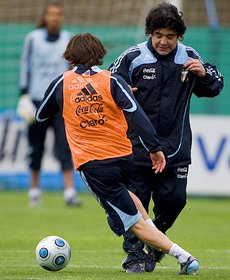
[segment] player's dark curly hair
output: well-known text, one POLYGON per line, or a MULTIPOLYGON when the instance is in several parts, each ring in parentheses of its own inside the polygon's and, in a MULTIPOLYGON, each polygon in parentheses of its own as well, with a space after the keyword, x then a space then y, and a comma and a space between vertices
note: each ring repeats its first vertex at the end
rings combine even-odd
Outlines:
POLYGON ((183 13, 178 11, 177 7, 169 3, 165 2, 163 2, 156 7, 151 9, 146 17, 145 32, 146 35, 150 35, 154 33, 155 30, 162 28, 167 28, 175 31, 178 36, 182 38, 186 30, 186 26, 184 21, 183 18, 183 13))
POLYGON ((78 34, 72 37, 63 55, 64 58, 69 62, 71 66, 75 66, 77 64, 82 64, 89 68, 96 65, 102 65, 103 63, 103 58, 107 52, 100 40, 96 37, 89 33, 84 33, 82 34, 78 34))

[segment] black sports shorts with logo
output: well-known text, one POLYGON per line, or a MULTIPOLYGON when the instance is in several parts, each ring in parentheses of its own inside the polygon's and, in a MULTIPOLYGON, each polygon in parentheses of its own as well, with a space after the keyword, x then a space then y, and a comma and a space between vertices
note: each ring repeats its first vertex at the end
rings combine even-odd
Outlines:
POLYGON ((121 158, 96 161, 89 162, 83 165, 80 169, 80 174, 88 189, 92 192, 96 199, 105 210, 109 225, 113 231, 115 233, 119 236, 129 230, 129 228, 141 219, 141 215, 136 208, 134 203, 127 190, 127 186, 133 167, 133 160, 132 156, 119 157, 121 158))

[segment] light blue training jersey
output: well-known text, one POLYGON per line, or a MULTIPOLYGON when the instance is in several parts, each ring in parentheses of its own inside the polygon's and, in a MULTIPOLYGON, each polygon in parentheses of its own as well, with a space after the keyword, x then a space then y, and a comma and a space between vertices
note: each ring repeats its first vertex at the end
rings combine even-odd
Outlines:
POLYGON ((45 92, 51 82, 58 76, 70 68, 69 64, 62 57, 68 43, 71 38, 71 33, 64 31, 60 31, 60 35, 56 41, 47 41, 48 34, 47 29, 43 28, 39 28, 31 32, 26 36, 22 53, 20 67, 20 89, 27 89, 27 91, 31 96, 32 100, 38 101, 42 100, 45 92))

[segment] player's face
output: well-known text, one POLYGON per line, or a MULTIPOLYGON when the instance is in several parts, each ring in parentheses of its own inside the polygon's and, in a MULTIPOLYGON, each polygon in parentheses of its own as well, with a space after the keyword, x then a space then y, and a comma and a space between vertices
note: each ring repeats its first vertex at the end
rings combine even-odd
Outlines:
POLYGON ((151 36, 152 44, 155 50, 161 55, 167 55, 173 50, 176 48, 179 38, 175 31, 165 28, 161 28, 154 31, 154 32, 151 36))
POLYGON ((63 11, 61 7, 55 6, 49 6, 46 11, 45 15, 44 16, 44 21, 45 19, 47 29, 51 31, 58 31, 61 27, 61 25, 63 21, 63 11))

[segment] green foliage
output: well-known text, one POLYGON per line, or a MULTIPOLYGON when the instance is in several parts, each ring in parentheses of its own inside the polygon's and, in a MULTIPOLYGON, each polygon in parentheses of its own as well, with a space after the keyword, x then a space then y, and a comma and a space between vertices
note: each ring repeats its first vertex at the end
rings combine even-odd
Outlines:
MULTIPOLYGON (((90 194, 82 196, 85 205, 81 208, 70 208, 64 205, 61 193, 50 193, 44 192, 42 207, 35 209, 29 209, 27 202, 27 194, 23 192, 2 192, 0 194, 0 228, 1 232, 0 247, 0 279, 35 280, 55 279, 70 280, 78 279, 91 280, 150 279, 186 279, 193 276, 177 276, 179 266, 175 259, 167 256, 153 273, 145 273, 137 275, 129 275, 124 273, 120 265, 125 255, 121 249, 122 239, 115 236, 108 227, 103 210, 90 194), (72 250, 72 259, 66 268, 58 272, 47 272, 37 265, 35 258, 35 248, 38 242, 47 235, 59 235, 68 241, 72 250)), ((229 221, 230 205, 230 199, 207 199, 189 198, 187 205, 172 229, 168 232, 168 236, 200 259, 201 267, 199 275, 194 277, 198 279, 229 279, 230 271, 230 250, 229 239, 230 225, 229 221)))

